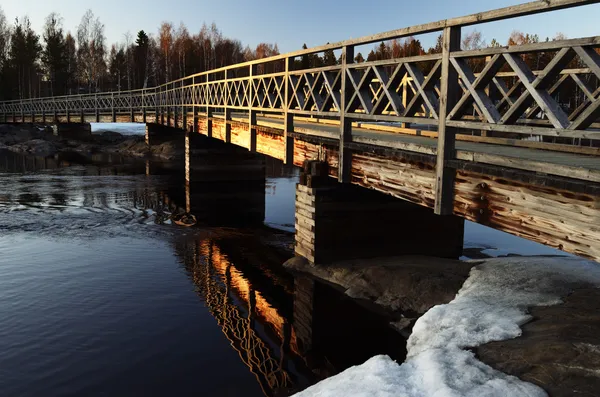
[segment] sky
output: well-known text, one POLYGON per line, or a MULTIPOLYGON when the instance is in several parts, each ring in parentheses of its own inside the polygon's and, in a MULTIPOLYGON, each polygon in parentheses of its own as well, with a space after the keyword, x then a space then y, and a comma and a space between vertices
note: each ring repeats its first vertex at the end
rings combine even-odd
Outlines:
MULTIPOLYGON (((204 21, 208 24, 215 22, 225 36, 241 40, 243 44, 254 47, 261 42, 277 43, 281 52, 297 51, 305 43, 310 47, 405 27, 507 6, 525 2, 517 0, 423 0, 419 2, 398 0, 388 1, 366 0, 304 0, 300 1, 270 0, 173 0, 169 1, 145 0, 3 0, 0 5, 9 21, 27 15, 36 31, 40 32, 47 15, 54 11, 62 16, 66 31, 76 32, 76 28, 86 10, 91 9, 104 25, 107 44, 124 41, 124 34, 129 31, 134 37, 139 29, 155 35, 162 21, 171 21, 177 26, 183 21, 191 34, 199 32, 204 21)), ((494 38, 505 45, 511 31, 516 29, 529 33, 537 33, 542 39, 555 36, 558 31, 570 38, 593 36, 600 33, 597 27, 600 3, 556 12, 465 28, 463 33, 476 29, 482 32, 485 39, 488 43, 494 38)), ((421 37, 425 47, 433 44, 433 36, 421 37)))

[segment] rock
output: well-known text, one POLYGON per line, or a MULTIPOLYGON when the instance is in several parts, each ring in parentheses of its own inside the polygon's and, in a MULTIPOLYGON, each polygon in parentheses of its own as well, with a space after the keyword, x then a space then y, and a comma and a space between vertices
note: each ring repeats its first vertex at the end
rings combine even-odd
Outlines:
POLYGON ((33 125, 15 125, 5 124, 0 126, 0 143, 4 143, 6 145, 12 145, 32 140, 42 135, 38 128, 33 125))
POLYGON ((54 155, 58 150, 56 144, 42 139, 36 139, 12 145, 7 148, 13 152, 22 153, 27 153, 31 154, 35 156, 41 156, 45 157, 54 155))
POLYGON ((522 326, 523 335, 515 339, 489 343, 476 349, 478 359, 496 369, 542 387, 551 396, 597 396, 600 389, 600 288, 579 288, 566 298, 563 304, 552 306, 534 307, 529 310, 534 320, 522 326))
POLYGON ((178 158, 183 157, 185 148, 183 140, 177 141, 168 141, 163 143, 159 145, 152 146, 150 150, 153 155, 162 159, 167 160, 173 160, 178 158))
POLYGON ((117 145, 110 150, 119 153, 129 155, 137 157, 145 157, 151 154, 150 148, 145 143, 144 137, 135 137, 126 140, 117 145))
POLYGON ((447 303, 453 300, 467 278, 471 269, 477 263, 421 256, 401 256, 391 257, 344 261, 325 266, 312 265, 306 259, 297 257, 287 261, 283 266, 290 270, 308 273, 316 277, 338 285, 344 288, 346 295, 355 298, 368 300, 383 308, 394 312, 422 314, 435 305, 447 303))
POLYGON ((94 136, 95 140, 101 143, 106 144, 113 144, 121 142, 126 138, 121 134, 117 132, 111 131, 104 131, 100 134, 94 136))

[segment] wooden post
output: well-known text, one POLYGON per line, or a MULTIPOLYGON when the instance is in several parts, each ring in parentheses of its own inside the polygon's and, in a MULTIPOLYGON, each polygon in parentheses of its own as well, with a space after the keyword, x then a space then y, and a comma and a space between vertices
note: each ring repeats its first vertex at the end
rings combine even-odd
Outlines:
POLYGON ((229 98, 229 86, 228 82, 229 74, 229 70, 225 70, 225 87, 224 109, 225 142, 231 143, 231 123, 230 125, 231 119, 231 108, 227 106, 229 98))
POLYGON ((439 110, 439 120, 437 150, 435 204, 434 210, 437 215, 449 215, 453 213, 454 189, 455 170, 449 166, 449 162, 455 158, 455 136, 456 132, 454 128, 446 127, 446 119, 447 115, 457 102, 459 97, 460 90, 458 74, 454 68, 450 65, 450 53, 456 51, 460 51, 461 37, 461 28, 457 26, 444 28, 443 34, 442 63, 439 110))
MULTIPOLYGON (((171 126, 171 108, 172 104, 170 103, 169 94, 169 90, 168 88, 165 92, 166 96, 165 101, 167 111, 166 112, 166 124, 167 126, 171 126)), ((170 88, 170 89, 172 92, 172 88, 170 88)), ((171 86, 172 87, 172 83, 171 86)))
POLYGON ((285 103, 283 104, 284 108, 284 163, 288 165, 293 165, 294 151, 294 138, 288 135, 294 132, 294 114, 289 112, 290 98, 292 91, 291 82, 289 73, 291 64, 293 62, 293 58, 287 57, 285 61, 285 103))
POLYGON ((252 152, 256 152, 257 148, 257 132, 256 128, 257 122, 256 113, 253 109, 253 98, 254 92, 253 85, 254 65, 250 65, 249 68, 248 92, 249 100, 248 106, 249 112, 248 125, 249 123, 249 144, 248 149, 252 152))
POLYGON ((142 122, 145 124, 147 120, 146 100, 146 93, 144 88, 142 91, 141 104, 142 118, 142 122))
POLYGON ((96 93, 95 98, 95 119, 96 123, 99 123, 100 121, 100 116, 99 105, 97 95, 96 93))
MULTIPOLYGON (((402 80, 402 104, 404 110, 408 104, 408 87, 409 81, 408 74, 409 73, 405 72, 405 75, 402 80)), ((402 122, 401 125, 402 128, 410 128, 410 123, 402 122)))
POLYGON ((185 80, 182 80, 181 83, 180 96, 181 94, 181 102, 182 122, 183 128, 186 132, 190 130, 188 130, 187 121, 187 110, 185 97, 184 92, 184 84, 185 80))
POLYGON ((161 118, 160 118, 162 113, 160 109, 161 109, 160 104, 160 87, 154 89, 154 93, 155 99, 154 97, 155 117, 155 123, 157 124, 161 123, 162 124, 161 118))
POLYGON ((352 154, 346 147, 347 143, 352 141, 352 120, 346 116, 346 110, 347 104, 352 95, 352 89, 349 88, 347 74, 348 72, 347 65, 354 62, 354 46, 344 46, 342 50, 341 81, 340 112, 340 127, 339 150, 338 181, 344 183, 348 183, 351 179, 351 170, 352 154))
POLYGON ((209 88, 210 80, 210 75, 208 72, 206 75, 206 88, 205 92, 206 100, 205 98, 206 108, 207 136, 212 138, 212 110, 213 110, 210 103, 209 88))
POLYGON ((115 123, 116 123, 116 111, 115 106, 114 93, 111 93, 111 114, 112 122, 115 123))

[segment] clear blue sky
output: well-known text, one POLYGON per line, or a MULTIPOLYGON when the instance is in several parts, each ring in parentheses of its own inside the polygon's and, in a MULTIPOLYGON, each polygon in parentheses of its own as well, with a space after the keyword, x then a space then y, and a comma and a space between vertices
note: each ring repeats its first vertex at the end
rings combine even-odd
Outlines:
MULTIPOLYGON (((173 0, 169 1, 147 0, 4 0, 1 5, 9 21, 24 15, 29 16, 36 31, 40 32, 45 18, 51 11, 57 11, 63 17, 66 30, 74 32, 86 9, 92 9, 104 24, 108 44, 124 40, 123 34, 130 30, 133 35, 142 29, 155 35, 162 21, 171 21, 177 26, 181 20, 186 24, 191 34, 198 32, 204 22, 210 23, 215 22, 225 36, 240 39, 244 45, 254 46, 260 42, 276 42, 282 52, 300 49, 303 43, 307 43, 309 47, 404 27, 506 6, 525 2, 517 0, 460 0, 426 0, 410 2, 400 0, 386 1, 349 0, 345 1, 303 0, 292 2, 284 0, 173 0)), ((542 38, 554 36, 556 32, 561 31, 571 38, 599 35, 600 5, 592 5, 573 10, 563 10, 543 16, 538 15, 505 22, 478 26, 487 42, 496 37, 503 44, 513 29, 537 34, 542 38)), ((424 45, 430 45, 431 38, 424 38, 424 45)))

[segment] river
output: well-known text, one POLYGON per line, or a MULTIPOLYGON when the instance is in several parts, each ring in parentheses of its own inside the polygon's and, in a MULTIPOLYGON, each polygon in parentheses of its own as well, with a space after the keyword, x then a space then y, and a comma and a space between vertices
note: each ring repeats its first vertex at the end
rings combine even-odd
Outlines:
POLYGON ((370 312, 331 287, 291 276, 280 265, 292 254, 295 186, 298 171, 269 160, 265 190, 265 224, 187 228, 159 222, 157 214, 185 206, 185 188, 182 182, 183 164, 136 161, 113 156, 36 158, 0 150, 0 379, 0 395, 5 396, 258 396, 287 396, 352 365, 359 364, 375 354, 387 354, 401 361, 405 353, 405 341, 388 326, 388 319, 370 312), (301 318, 312 316, 311 327, 301 318))

